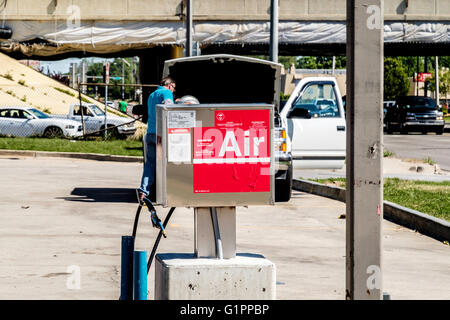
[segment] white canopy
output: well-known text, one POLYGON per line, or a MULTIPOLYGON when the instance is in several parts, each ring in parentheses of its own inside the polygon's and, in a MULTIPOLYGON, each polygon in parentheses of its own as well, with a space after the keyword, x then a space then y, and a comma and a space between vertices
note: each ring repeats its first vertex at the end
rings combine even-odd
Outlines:
MULTIPOLYGON (((26 55, 41 55, 46 56, 73 51, 88 51, 94 53, 109 53, 129 49, 139 49, 162 45, 176 45, 183 46, 185 42, 185 31, 183 22, 154 22, 102 21, 82 22, 80 26, 75 27, 66 24, 66 21, 10 21, 6 24, 14 31, 12 39, 1 42, 1 49, 8 52, 19 51, 26 55), (41 44, 36 41, 29 45, 22 42, 36 39, 46 40, 41 44)), ((270 24, 266 21, 254 22, 199 22, 194 24, 193 40, 199 42, 200 46, 211 44, 225 44, 232 43, 247 44, 268 43, 270 36, 270 24)), ((346 43, 346 21, 325 22, 321 21, 313 22, 297 21, 279 21, 279 43, 346 43)), ((423 42, 427 43, 450 42, 450 21, 422 22, 392 22, 386 21, 384 28, 384 42, 423 42)))

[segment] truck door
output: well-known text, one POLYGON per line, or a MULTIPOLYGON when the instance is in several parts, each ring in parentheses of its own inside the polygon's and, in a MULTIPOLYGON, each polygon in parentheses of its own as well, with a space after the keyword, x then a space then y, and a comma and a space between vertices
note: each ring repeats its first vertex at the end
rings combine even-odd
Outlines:
POLYGON ((306 81, 298 92, 300 93, 294 99, 289 110, 285 110, 288 130, 288 134, 291 140, 292 155, 294 160, 294 167, 299 168, 340 168, 344 165, 345 155, 346 133, 346 123, 340 94, 334 82, 320 81, 306 81))
MULTIPOLYGON (((99 120, 94 117, 89 107, 83 106, 83 116, 85 128, 86 133, 91 133, 99 130, 100 125, 95 122, 99 120)), ((81 109, 79 105, 75 105, 73 108, 73 119, 81 122, 82 119, 81 114, 81 109)))

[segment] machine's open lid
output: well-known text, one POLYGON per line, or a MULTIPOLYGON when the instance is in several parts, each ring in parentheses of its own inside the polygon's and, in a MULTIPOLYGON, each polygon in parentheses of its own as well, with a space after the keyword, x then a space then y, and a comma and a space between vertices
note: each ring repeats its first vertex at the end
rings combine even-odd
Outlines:
POLYGON ((176 82, 176 89, 175 96, 179 98, 185 95, 190 95, 194 96, 199 100, 201 104, 214 103, 261 103, 274 104, 277 111, 278 110, 280 95, 280 82, 281 64, 275 63, 270 61, 247 57, 223 54, 189 57, 167 60, 165 63, 163 76, 171 76, 176 82))

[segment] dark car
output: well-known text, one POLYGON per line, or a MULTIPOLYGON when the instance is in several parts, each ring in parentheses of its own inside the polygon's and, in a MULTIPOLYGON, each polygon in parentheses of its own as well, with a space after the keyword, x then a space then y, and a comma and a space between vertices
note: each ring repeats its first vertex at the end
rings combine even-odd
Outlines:
POLYGON ((439 135, 443 134, 444 130, 444 125, 443 114, 434 101, 434 100, 428 97, 414 96, 407 96, 398 98, 395 105, 387 109, 384 121, 387 133, 392 133, 397 131, 403 134, 410 132, 421 132, 425 134, 428 132, 434 132, 439 135))

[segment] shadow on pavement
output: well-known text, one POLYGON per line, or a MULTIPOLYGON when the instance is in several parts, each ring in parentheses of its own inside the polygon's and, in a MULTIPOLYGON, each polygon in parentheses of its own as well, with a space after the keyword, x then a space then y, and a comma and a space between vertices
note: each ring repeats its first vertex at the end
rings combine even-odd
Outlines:
POLYGON ((59 198, 68 201, 93 202, 111 202, 115 203, 119 202, 126 203, 137 203, 136 189, 124 188, 74 188, 69 197, 65 197, 59 198))

